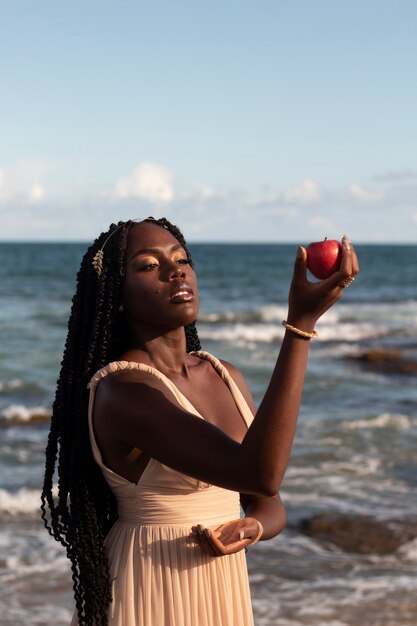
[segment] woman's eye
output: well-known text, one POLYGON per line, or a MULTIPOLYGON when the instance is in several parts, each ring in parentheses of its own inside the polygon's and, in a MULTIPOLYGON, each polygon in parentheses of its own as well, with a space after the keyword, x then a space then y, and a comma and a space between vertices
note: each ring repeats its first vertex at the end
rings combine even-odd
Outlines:
POLYGON ((186 258, 180 258, 182 259, 178 259, 177 263, 182 264, 189 264, 189 260, 186 258))
POLYGON ((149 263, 140 267, 140 271, 148 271, 156 268, 159 265, 156 263, 149 263))

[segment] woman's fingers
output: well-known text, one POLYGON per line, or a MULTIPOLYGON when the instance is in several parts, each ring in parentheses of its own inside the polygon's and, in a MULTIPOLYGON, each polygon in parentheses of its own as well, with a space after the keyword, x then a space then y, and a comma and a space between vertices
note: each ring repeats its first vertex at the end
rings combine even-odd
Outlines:
POLYGON ((353 271, 353 256, 354 252, 353 247, 347 235, 344 235, 342 239, 342 255, 341 262, 339 270, 344 276, 348 276, 352 275, 353 271))
POLYGON ((352 245, 352 255, 353 271, 353 275, 355 276, 359 273, 360 269, 358 259, 354 248, 352 245))
POLYGON ((213 542, 213 537, 211 531, 207 529, 204 529, 201 540, 207 553, 213 556, 221 556, 223 553, 221 549, 221 545, 214 541, 213 542))
POLYGON ((213 532, 213 536, 217 539, 223 544, 226 545, 235 541, 239 538, 240 527, 241 525, 241 519, 228 522, 215 529, 213 532))
POLYGON ((202 550, 211 556, 219 556, 220 554, 215 546, 211 540, 210 533, 204 526, 200 524, 192 527, 192 536, 197 542, 202 550))
POLYGON ((293 280, 295 280, 298 282, 303 283, 307 282, 307 253, 304 247, 298 246, 296 253, 296 258, 294 266, 293 276, 293 280))
POLYGON ((209 532, 203 525, 197 525, 198 540, 200 545, 206 553, 212 556, 218 556, 217 550, 210 540, 209 532))
POLYGON ((345 288, 349 286, 353 281, 359 272, 359 265, 356 253, 354 248, 348 237, 345 235, 342 240, 342 261, 340 271, 342 274, 342 279, 338 286, 345 288))
POLYGON ((231 554, 237 552, 241 550, 250 544, 251 540, 247 538, 241 539, 238 537, 225 543, 221 542, 212 532, 210 539, 216 550, 220 554, 231 554))
POLYGON ((345 288, 351 284, 359 271, 359 266, 355 250, 347 235, 342 238, 342 256, 339 270, 326 279, 321 281, 321 285, 330 290, 338 288, 345 288))
POLYGON ((249 545, 252 541, 251 534, 252 533, 251 526, 245 522, 250 518, 243 518, 224 524, 213 531, 208 530, 202 525, 197 525, 192 527, 192 536, 198 543, 202 550, 211 556, 219 556, 231 554, 240 551, 249 545))

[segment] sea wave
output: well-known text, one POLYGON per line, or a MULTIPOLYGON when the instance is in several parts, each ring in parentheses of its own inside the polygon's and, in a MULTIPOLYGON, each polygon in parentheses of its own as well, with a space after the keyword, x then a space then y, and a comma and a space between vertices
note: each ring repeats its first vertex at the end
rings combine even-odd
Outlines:
POLYGON ((18 379, 12 379, 12 380, 5 382, 0 381, 0 393, 9 391, 17 389, 19 389, 24 386, 25 383, 22 380, 18 379))
POLYGON ((201 323, 214 324, 227 322, 232 323, 243 322, 247 323, 252 322, 280 322, 285 316, 287 311, 287 307, 272 304, 238 311, 230 311, 203 313, 199 316, 199 322, 201 323))
POLYGON ((26 516, 32 516, 40 511, 40 491, 35 489, 30 489, 23 487, 15 492, 11 492, 0 488, 0 518, 7 518, 25 515, 26 516))
POLYGON ((366 429, 376 429, 391 428, 402 431, 407 430, 417 425, 417 420, 402 414, 383 413, 374 417, 363 419, 347 421, 342 422, 342 427, 347 430, 366 429))
POLYGON ((17 425, 21 424, 36 423, 49 421, 52 412, 43 406, 29 407, 19 404, 12 404, 1 410, 0 415, 0 423, 17 425))
MULTIPOLYGON (((330 324, 369 320, 378 324, 387 320, 394 324, 402 322, 406 319, 412 323, 413 329, 417 328, 417 301, 411 300, 406 300, 393 307, 391 303, 349 303, 339 302, 336 308, 332 308, 324 314, 320 320, 330 324)), ((280 322, 287 313, 287 306, 282 304, 267 304, 243 309, 209 312, 201 311, 198 322, 212 324, 228 322, 280 322)))
MULTIPOLYGON (((2 396, 9 399, 9 402, 16 402, 16 398, 22 398, 39 397, 45 394, 46 389, 44 381, 34 379, 32 369, 26 369, 24 363, 19 363, 19 372, 22 377, 5 380, 0 379, 0 396, 2 396)), ((5 375, 5 373, 1 371, 1 366, 0 368, 0 377, 5 375)))
MULTIPOLYGON (((239 323, 235 323, 210 325, 201 323, 198 327, 199 335, 202 340, 236 342, 241 345, 249 345, 255 343, 269 343, 283 338, 284 330, 280 324, 264 323, 239 323)), ((362 340, 383 337, 389 334, 390 330, 387 324, 376 325, 372 323, 339 323, 329 324, 321 321, 317 327, 321 342, 340 342, 342 337, 344 343, 351 343, 362 340)))
MULTIPOLYGON (((392 336, 396 337, 415 336, 417 331, 417 302, 407 301, 398 305, 395 309, 389 303, 361 304, 338 304, 337 309, 330 310, 318 321, 317 329, 322 343, 342 342, 351 345, 355 342, 392 336)), ((284 331, 280 323, 287 315, 287 308, 281 305, 270 304, 238 311, 229 311, 204 313, 199 317, 198 327, 201 338, 205 340, 237 342, 241 346, 259 343, 268 343, 282 338, 284 331)))
POLYGON ((412 540, 399 547, 398 552, 402 557, 406 561, 413 562, 417 562, 417 539, 412 540))
POLYGON ((211 327, 204 325, 199 325, 198 330, 200 338, 204 340, 233 342, 242 345, 246 345, 256 343, 269 343, 283 336, 283 330, 278 326, 270 324, 259 324, 261 323, 249 324, 238 323, 231 325, 218 325, 211 327))

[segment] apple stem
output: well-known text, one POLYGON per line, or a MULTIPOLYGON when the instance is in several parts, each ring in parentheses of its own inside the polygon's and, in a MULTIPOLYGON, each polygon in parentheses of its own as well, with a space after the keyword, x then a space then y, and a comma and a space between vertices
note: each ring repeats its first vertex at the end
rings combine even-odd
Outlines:
POLYGON ((326 236, 324 241, 327 241, 327 236, 326 236))

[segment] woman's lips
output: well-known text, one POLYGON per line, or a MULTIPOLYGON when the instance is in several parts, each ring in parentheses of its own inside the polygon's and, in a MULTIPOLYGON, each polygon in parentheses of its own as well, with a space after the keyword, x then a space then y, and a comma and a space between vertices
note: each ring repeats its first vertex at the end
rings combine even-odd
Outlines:
POLYGON ((172 290, 170 297, 170 301, 176 303, 189 302, 194 299, 194 294, 191 286, 184 284, 177 286, 173 292, 172 290))

